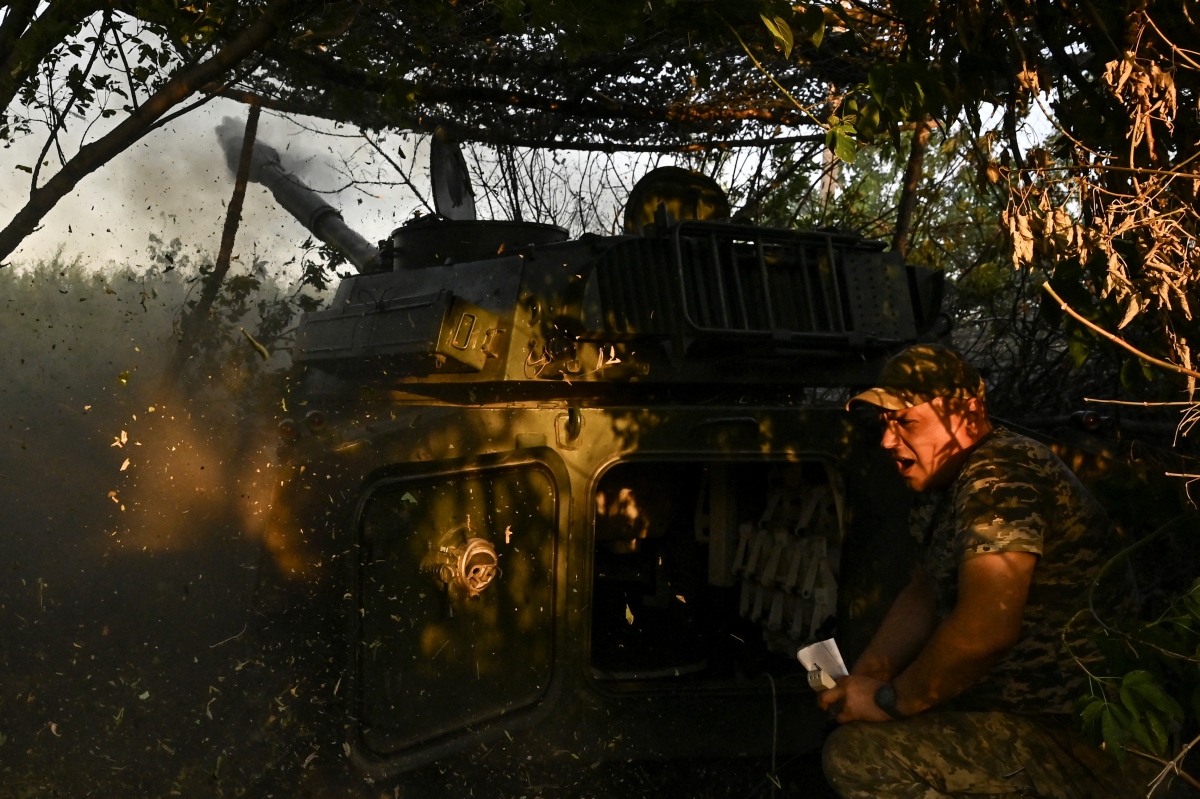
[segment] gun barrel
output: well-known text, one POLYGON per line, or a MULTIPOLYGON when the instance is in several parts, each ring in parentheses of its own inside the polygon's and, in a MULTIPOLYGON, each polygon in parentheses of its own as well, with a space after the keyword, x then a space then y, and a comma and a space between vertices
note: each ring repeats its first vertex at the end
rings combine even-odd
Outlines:
MULTIPOLYGON (((381 267, 378 249, 346 224, 339 211, 283 166, 278 152, 270 146, 256 141, 248 179, 266 186, 278 203, 318 238, 339 251, 361 272, 378 271, 381 267)), ((216 129, 231 170, 236 173, 244 127, 237 120, 226 117, 216 129)))

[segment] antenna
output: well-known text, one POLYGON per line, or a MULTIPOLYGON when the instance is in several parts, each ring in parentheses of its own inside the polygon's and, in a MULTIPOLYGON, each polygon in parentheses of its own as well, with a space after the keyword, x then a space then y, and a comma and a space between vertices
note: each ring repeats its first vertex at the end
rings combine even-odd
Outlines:
POLYGON ((470 178, 465 160, 459 145, 443 127, 439 126, 431 136, 430 173, 436 211, 443 218, 461 221, 472 221, 477 218, 470 178))

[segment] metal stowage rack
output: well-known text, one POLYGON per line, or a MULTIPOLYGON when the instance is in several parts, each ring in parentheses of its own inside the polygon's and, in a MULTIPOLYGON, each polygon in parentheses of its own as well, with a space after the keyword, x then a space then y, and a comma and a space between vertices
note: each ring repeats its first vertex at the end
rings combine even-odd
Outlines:
POLYGON ((886 346, 916 333, 909 269, 898 256, 882 253, 882 245, 844 234, 795 232, 700 222, 686 222, 673 226, 669 236, 626 242, 611 249, 596 267, 605 328, 620 337, 654 336, 672 339, 682 349, 695 340, 766 341, 803 346, 838 347, 886 346))

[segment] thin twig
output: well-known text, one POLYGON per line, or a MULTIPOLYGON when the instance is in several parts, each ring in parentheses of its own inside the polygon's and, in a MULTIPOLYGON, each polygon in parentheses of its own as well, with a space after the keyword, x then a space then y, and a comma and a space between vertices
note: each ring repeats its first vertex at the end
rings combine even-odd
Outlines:
POLYGON ((1194 788, 1200 790, 1200 784, 1189 774, 1181 769, 1180 765, 1191 749, 1200 743, 1200 736, 1198 736, 1182 748, 1178 755, 1170 761, 1148 785, 1147 796, 1151 795, 1166 778, 1169 773, 1173 772, 1194 788))
MULTIPOLYGON (((1083 164, 1079 165, 1064 165, 1041 167, 1020 168, 1020 171, 1038 173, 1056 171, 1063 171, 1072 172, 1097 170, 1095 171, 1111 170, 1136 174, 1154 175, 1174 178, 1179 177, 1192 178, 1196 177, 1192 173, 1137 167, 1129 167, 1110 164, 1083 164)), ((1200 156, 1200 151, 1184 161, 1180 162, 1177 166, 1182 166, 1200 156)))
POLYGON ((1177 365, 1151 356, 1139 350, 1121 338, 1105 330, 1081 315, 1069 306, 1055 291, 1049 282, 1044 282, 1043 287, 1059 305, 1063 311, 1099 335, 1125 349, 1144 361, 1153 365, 1193 378, 1200 378, 1200 372, 1177 365))
POLYGON ((120 31, 113 29, 112 32, 120 58, 124 68, 130 93, 130 99, 133 109, 137 110, 139 106, 131 68, 127 59, 120 37, 120 31))
POLYGON ((1084 397, 1082 401, 1093 403, 1141 407, 1192 406, 1198 403, 1187 401, 1140 402, 1136 401, 1125 401, 1109 399, 1101 399, 1084 397))
POLYGON ((831 159, 829 163, 823 166, 822 170, 815 180, 812 181, 805 193, 797 203, 795 209, 788 222, 788 227, 793 226, 798 218, 806 203, 816 189, 826 178, 839 162, 835 159, 831 159))
POLYGON ((363 130, 360 132, 363 139, 380 155, 393 167, 400 176, 402 181, 413 193, 421 204, 431 213, 435 213, 434 210, 411 180, 409 174, 406 174, 399 164, 386 153, 381 146, 370 137, 367 131, 363 130))
MULTIPOLYGON (((1143 751, 1136 747, 1131 746, 1127 746, 1126 750, 1138 756, 1156 763, 1168 769, 1172 769, 1171 762, 1164 759, 1143 751)), ((1200 790, 1200 783, 1185 771, 1178 770, 1177 775, 1195 789, 1200 790)), ((1152 794, 1156 787, 1148 790, 1148 794, 1152 794)))
POLYGON ((732 25, 726 23, 741 46, 756 68, 770 80, 784 95, 792 104, 822 129, 828 126, 814 116, 810 110, 797 101, 789 91, 767 70, 760 63, 732 25))
POLYGON ((245 633, 248 628, 248 621, 243 625, 243 629, 239 633, 229 637, 215 644, 209 646, 210 649, 218 647, 233 640, 240 638, 245 633))
MULTIPOLYGON (((51 132, 35 163, 31 172, 30 189, 31 197, 38 187, 38 180, 42 164, 52 144, 58 147, 61 161, 62 157, 61 146, 58 139, 59 131, 63 129, 67 118, 80 94, 73 90, 71 96, 60 114, 54 110, 52 96, 49 104, 52 120, 51 132)), ((103 47, 103 39, 111 20, 110 14, 106 12, 100 26, 92 52, 82 74, 86 78, 91 72, 97 58, 103 47)))
POLYGON ((1200 64, 1186 55, 1189 52, 1195 53, 1195 51, 1188 51, 1181 48, 1176 45, 1169 39, 1165 35, 1153 20, 1148 13, 1143 12, 1143 17, 1171 49, 1178 54, 1194 68, 1200 69, 1200 64))

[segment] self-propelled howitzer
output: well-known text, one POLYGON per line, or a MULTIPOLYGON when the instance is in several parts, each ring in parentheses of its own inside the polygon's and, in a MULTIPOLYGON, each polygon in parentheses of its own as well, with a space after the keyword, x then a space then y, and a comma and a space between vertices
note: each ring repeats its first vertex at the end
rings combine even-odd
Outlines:
POLYGON ((570 752, 585 764, 601 759, 758 754, 814 747, 825 728, 793 653, 805 642, 836 635, 848 659, 855 657, 903 576, 911 542, 900 524, 907 495, 878 450, 878 428, 842 410, 841 397, 874 378, 884 357, 908 343, 945 334, 937 276, 854 234, 773 229, 710 219, 676 219, 665 201, 639 233, 572 238, 558 226, 422 217, 394 231, 360 273, 343 278, 328 308, 303 315, 297 330, 280 452, 283 463, 268 538, 298 562, 327 564, 302 579, 279 570, 280 589, 300 593, 326 635, 343 638, 347 746, 357 767, 377 778, 483 745, 494 763, 570 752))

